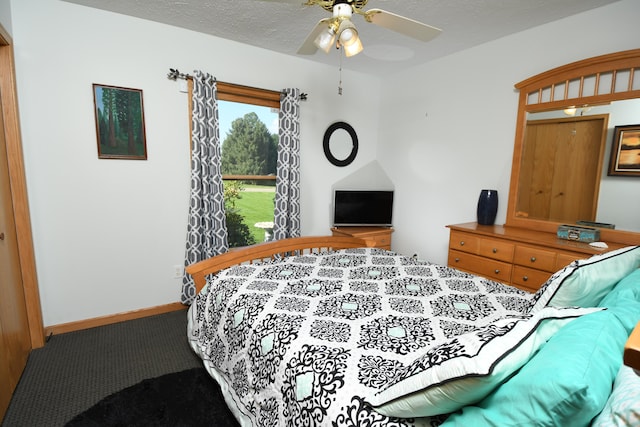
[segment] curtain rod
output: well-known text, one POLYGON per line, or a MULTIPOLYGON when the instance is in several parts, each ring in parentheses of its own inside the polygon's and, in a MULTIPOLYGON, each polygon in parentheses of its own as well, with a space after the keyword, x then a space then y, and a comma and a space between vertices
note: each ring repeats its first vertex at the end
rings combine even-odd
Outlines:
MULTIPOLYGON (((170 68, 166 78, 176 81, 178 79, 193 80, 193 76, 179 72, 179 70, 170 68)), ((306 93, 300 93, 300 100, 305 101, 307 100, 308 96, 306 93)), ((251 89, 259 89, 253 87, 244 86, 251 89)), ((214 82, 217 79, 212 78, 214 82)), ((240 86, 239 84, 235 86, 240 86)), ((279 93, 284 93, 283 91, 279 93)))

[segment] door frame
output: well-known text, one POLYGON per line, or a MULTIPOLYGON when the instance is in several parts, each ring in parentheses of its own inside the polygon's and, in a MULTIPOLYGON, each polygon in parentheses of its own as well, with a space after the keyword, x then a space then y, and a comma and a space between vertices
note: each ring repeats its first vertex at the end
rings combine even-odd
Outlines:
POLYGON ((26 180, 19 119, 14 58, 12 39, 4 27, 0 23, 0 91, 3 95, 1 99, 5 131, 10 181, 18 244, 18 251, 24 291, 31 343, 33 349, 44 346, 44 330, 40 298, 36 270, 35 258, 26 184, 26 180))

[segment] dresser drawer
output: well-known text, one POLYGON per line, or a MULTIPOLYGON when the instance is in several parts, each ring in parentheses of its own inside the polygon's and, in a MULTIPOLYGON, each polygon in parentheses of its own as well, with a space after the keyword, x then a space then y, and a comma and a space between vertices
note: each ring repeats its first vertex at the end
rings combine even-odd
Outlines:
POLYGON ((368 241, 375 242, 375 247, 386 249, 389 249, 391 244, 391 237, 390 233, 388 234, 383 234, 367 236, 363 237, 364 239, 368 241))
POLYGON ((556 252, 534 247, 524 246, 518 245, 515 250, 514 262, 515 264, 549 272, 556 272, 556 252))
POLYGON ((515 265, 513 269, 512 280, 513 285, 534 292, 538 290, 542 284, 544 284, 553 273, 515 265))
POLYGON ((572 262, 576 260, 585 258, 586 256, 580 254, 564 253, 558 253, 556 259, 555 270, 557 271, 563 268, 568 265, 572 262))
POLYGON ((480 238, 476 236, 452 230, 450 234, 450 243, 449 245, 450 249, 472 253, 474 254, 478 253, 480 242, 480 238))
POLYGON ((489 259, 459 251, 449 250, 448 265, 451 267, 466 271, 478 275, 486 277, 506 283, 510 283, 512 266, 510 263, 489 259))
POLYGON ((479 245, 479 250, 478 254, 482 256, 499 260, 511 263, 513 259, 515 244, 505 241, 481 238, 479 245))
MULTIPOLYGON (((480 225, 476 222, 448 226, 450 231, 448 266, 508 284, 530 292, 535 292, 554 273, 576 260, 585 259, 594 254, 601 252, 582 242, 567 242, 558 239, 556 233, 534 230, 524 230, 518 227, 480 225)), ((610 250, 618 249, 622 245, 608 242, 610 250)))

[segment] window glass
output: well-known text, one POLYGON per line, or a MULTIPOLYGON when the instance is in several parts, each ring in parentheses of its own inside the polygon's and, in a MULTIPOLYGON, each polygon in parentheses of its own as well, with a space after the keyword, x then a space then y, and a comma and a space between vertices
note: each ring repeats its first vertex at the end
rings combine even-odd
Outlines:
POLYGON ((230 247, 245 246, 271 240, 273 231, 276 168, 278 136, 278 109, 257 105, 220 100, 218 104, 220 139, 222 143, 222 169, 227 225, 230 247))

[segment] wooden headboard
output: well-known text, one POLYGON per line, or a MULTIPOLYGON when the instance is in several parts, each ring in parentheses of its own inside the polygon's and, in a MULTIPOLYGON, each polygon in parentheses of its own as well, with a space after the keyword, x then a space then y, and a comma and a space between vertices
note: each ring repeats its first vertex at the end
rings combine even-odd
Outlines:
POLYGON ((299 237, 263 243, 231 250, 223 254, 198 262, 186 267, 186 272, 192 276, 196 287, 196 291, 200 292, 206 283, 206 276, 235 265, 257 262, 273 259, 277 256, 285 256, 295 253, 316 253, 320 251, 373 246, 374 242, 356 238, 327 236, 316 236, 312 237, 299 237))

